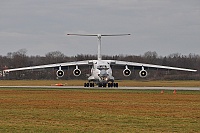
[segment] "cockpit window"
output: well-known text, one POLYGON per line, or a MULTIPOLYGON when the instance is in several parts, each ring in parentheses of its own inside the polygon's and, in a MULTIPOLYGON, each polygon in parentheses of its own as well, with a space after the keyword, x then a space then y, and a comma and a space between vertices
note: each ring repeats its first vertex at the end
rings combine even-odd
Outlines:
POLYGON ((101 69, 106 69, 107 71, 108 67, 105 65, 100 65, 96 67, 98 68, 96 69, 103 70, 101 69))

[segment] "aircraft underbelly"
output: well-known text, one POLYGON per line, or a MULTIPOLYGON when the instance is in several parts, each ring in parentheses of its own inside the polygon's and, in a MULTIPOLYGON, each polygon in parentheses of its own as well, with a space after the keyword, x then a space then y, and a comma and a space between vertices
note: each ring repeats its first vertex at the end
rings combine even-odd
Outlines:
POLYGON ((89 77, 88 80, 89 81, 98 82, 99 83, 103 83, 114 82, 114 77, 111 75, 103 77, 101 77, 97 75, 93 75, 89 77))

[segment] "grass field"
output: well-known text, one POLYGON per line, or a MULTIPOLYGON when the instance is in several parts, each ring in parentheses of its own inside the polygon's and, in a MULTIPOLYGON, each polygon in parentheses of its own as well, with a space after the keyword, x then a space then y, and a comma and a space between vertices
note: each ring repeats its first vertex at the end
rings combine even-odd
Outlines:
POLYGON ((0 132, 76 132, 122 132, 196 132, 200 131, 200 91, 179 91, 175 94, 170 91, 165 91, 163 95, 157 90, 114 90, 108 90, 66 89, 32 89, 0 88, 0 132))
MULTIPOLYGON (((148 86, 153 87, 200 87, 200 81, 195 81, 191 80, 185 81, 150 81, 142 80, 144 81, 128 80, 121 80, 119 81, 115 81, 119 83, 119 86, 124 86, 131 87, 129 86, 144 87, 148 86)), ((85 80, 0 80, 0 86, 36 86, 49 86, 57 84, 62 84, 68 86, 83 86, 84 83, 88 81, 85 80)))

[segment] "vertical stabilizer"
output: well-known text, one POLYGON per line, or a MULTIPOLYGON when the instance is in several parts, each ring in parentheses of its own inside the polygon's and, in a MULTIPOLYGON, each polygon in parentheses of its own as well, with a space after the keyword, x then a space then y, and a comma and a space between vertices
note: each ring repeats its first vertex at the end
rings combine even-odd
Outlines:
POLYGON ((83 36, 97 36, 98 40, 98 54, 97 57, 98 55, 98 60, 101 60, 101 37, 104 36, 122 36, 131 35, 129 34, 68 34, 66 35, 70 35, 83 36))
POLYGON ((101 35, 99 34, 97 35, 98 41, 98 54, 97 57, 98 55, 98 60, 101 60, 101 35))

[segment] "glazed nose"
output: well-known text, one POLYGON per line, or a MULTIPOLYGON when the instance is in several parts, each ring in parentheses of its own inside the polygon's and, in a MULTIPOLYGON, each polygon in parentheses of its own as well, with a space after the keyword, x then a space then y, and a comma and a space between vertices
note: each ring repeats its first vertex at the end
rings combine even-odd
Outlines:
POLYGON ((100 73, 100 77, 104 77, 109 75, 107 73, 106 70, 101 70, 100 73))

